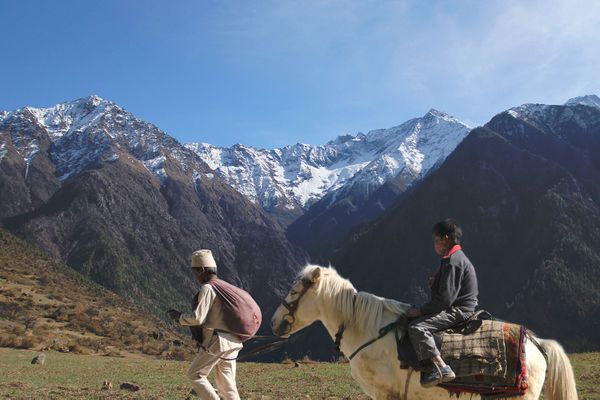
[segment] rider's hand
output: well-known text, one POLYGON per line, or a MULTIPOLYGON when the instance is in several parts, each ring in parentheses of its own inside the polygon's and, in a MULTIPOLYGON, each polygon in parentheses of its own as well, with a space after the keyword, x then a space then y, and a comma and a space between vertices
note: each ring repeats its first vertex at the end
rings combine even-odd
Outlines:
POLYGON ((429 277, 428 282, 428 287, 431 289, 432 288, 435 277, 431 276, 433 277, 429 277))
POLYGON ((421 310, 418 308, 410 308, 407 312, 407 316, 412 318, 421 316, 422 314, 421 310))

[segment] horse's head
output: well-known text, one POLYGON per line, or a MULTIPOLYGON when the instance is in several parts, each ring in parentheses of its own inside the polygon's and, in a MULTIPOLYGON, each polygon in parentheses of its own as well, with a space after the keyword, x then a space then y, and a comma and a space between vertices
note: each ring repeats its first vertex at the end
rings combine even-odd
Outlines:
POLYGON ((299 275, 297 280, 294 282, 290 291, 275 312, 272 318, 271 325, 274 334, 282 337, 286 337, 302 329, 318 319, 319 315, 319 310, 317 302, 317 290, 321 276, 322 268, 318 266, 307 266, 299 275))

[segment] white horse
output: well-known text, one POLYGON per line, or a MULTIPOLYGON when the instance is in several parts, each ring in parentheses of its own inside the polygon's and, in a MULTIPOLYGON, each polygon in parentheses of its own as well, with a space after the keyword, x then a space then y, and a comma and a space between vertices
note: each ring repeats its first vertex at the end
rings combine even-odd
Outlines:
MULTIPOLYGON (((275 312, 271 322, 273 332, 278 336, 287 337, 318 320, 322 321, 333 340, 341 325, 345 327, 340 347, 345 355, 350 355, 368 341, 379 336, 379 329, 397 320, 410 306, 406 304, 357 291, 349 281, 343 278, 332 268, 309 265, 302 270, 285 299, 275 312)), ((398 361, 394 334, 390 333, 358 352, 350 362, 351 374, 366 394, 376 400, 409 399, 448 399, 448 391, 438 387, 425 389, 421 387, 419 373, 410 369, 401 369, 398 361)), ((524 395, 516 398, 526 400, 538 399, 544 389, 544 400, 577 400, 577 395, 573 371, 568 358, 563 349, 556 341, 537 339, 547 354, 548 364, 540 350, 530 339, 526 343, 526 365, 528 377, 528 389, 524 395)), ((472 399, 480 399, 478 395, 473 395, 472 399)))

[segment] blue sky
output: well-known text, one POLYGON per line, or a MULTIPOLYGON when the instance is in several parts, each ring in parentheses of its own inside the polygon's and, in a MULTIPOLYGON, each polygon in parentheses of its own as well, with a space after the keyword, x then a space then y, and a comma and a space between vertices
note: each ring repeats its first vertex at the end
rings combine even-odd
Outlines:
POLYGON ((0 110, 12 110, 27 105, 42 107, 94 94, 113 101, 184 142, 201 141, 223 146, 240 143, 269 148, 300 142, 320 145, 338 135, 394 126, 435 108, 475 125, 487 122, 496 112, 527 102, 562 103, 572 96, 600 93, 600 1, 559 0, 531 1, 225 1, 158 1, 146 0, 60 1, 0 0, 0 54, 0 110))

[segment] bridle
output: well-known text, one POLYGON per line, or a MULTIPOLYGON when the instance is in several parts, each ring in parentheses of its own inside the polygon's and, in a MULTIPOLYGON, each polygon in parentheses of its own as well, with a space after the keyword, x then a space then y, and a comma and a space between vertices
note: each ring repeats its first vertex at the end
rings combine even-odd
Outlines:
MULTIPOLYGON (((297 298, 289 302, 287 302, 284 298, 280 304, 287 309, 289 312, 282 317, 282 321, 286 321, 287 324, 286 331, 280 335, 284 335, 290 332, 296 319, 295 314, 298 308, 299 302, 306 293, 312 286, 314 282, 308 278, 303 278, 302 281, 303 286, 297 298)), ((380 328, 378 336, 368 341, 355 350, 347 359, 351 360, 362 350, 387 335, 390 331, 395 330, 396 332, 396 340, 398 344, 400 339, 398 335, 398 327, 403 323, 400 319, 380 328)), ((342 339, 346 328, 346 326, 342 323, 339 327, 337 332, 335 335, 335 349, 337 353, 341 352, 340 348, 342 339)), ((353 308, 356 301, 356 295, 353 298, 353 308)))
POLYGON ((288 331, 282 334, 287 334, 291 328, 295 321, 295 314, 297 310, 299 302, 306 293, 311 287, 314 283, 309 279, 302 279, 303 287, 298 296, 294 301, 288 302, 283 299, 281 305, 285 307, 289 312, 281 318, 288 323, 289 329, 288 331))

